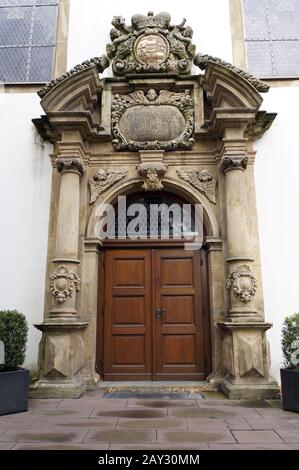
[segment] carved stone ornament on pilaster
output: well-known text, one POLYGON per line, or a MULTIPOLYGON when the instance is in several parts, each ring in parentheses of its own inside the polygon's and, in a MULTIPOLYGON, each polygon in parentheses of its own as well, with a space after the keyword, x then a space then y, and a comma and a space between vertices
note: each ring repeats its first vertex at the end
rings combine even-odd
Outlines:
POLYGON ((257 286, 257 282, 249 266, 245 265, 241 265, 233 272, 229 275, 226 286, 228 290, 233 290, 234 295, 240 297, 241 302, 247 303, 251 301, 256 292, 257 286))
POLYGON ((216 202, 216 179, 209 174, 207 170, 201 170, 194 168, 196 169, 177 169, 177 172, 180 177, 181 178, 189 183, 208 198, 208 200, 215 204, 216 202))
POLYGON ((71 271, 64 265, 60 265, 56 270, 56 271, 50 274, 50 290, 52 294, 56 299, 57 302, 61 304, 61 303, 65 302, 68 297, 72 297, 74 289, 78 292, 80 291, 80 287, 81 281, 77 274, 71 271))
POLYGON ((230 169, 235 169, 239 168, 246 169, 247 167, 248 161, 248 157, 245 155, 236 156, 224 155, 221 160, 219 165, 222 172, 224 172, 230 169))
POLYGON ((56 167, 58 172, 60 173, 63 171, 68 171, 66 170, 73 171, 77 171, 82 175, 85 171, 85 167, 83 163, 80 159, 76 159, 58 158, 55 163, 56 163, 56 167))
POLYGON ((192 43, 193 30, 189 27, 184 26, 186 22, 185 18, 179 25, 171 25, 171 17, 169 13, 163 12, 156 15, 151 11, 147 15, 137 14, 133 15, 131 19, 131 26, 126 26, 125 19, 121 16, 117 16, 113 17, 112 22, 113 28, 110 33, 111 43, 107 45, 106 49, 109 58, 113 60, 112 67, 115 75, 122 75, 133 73, 159 73, 186 74, 191 72, 192 63, 195 53, 195 47, 192 43))
POLYGON ((141 188, 145 191, 161 191, 164 187, 161 181, 167 170, 167 167, 162 164, 164 163, 156 163, 143 163, 137 167, 137 171, 140 176, 144 179, 144 182, 141 188))
POLYGON ((162 150, 171 151, 171 150, 180 149, 190 150, 194 144, 194 140, 192 136, 194 124, 193 102, 189 89, 182 93, 178 93, 165 90, 157 91, 151 88, 146 94, 141 89, 127 95, 115 94, 112 104, 111 122, 113 139, 112 144, 116 151, 162 150))
POLYGON ((94 203, 100 194, 107 190, 113 185, 122 179, 127 174, 127 170, 109 170, 99 169, 93 176, 89 178, 89 184, 91 195, 90 200, 90 204, 94 203))

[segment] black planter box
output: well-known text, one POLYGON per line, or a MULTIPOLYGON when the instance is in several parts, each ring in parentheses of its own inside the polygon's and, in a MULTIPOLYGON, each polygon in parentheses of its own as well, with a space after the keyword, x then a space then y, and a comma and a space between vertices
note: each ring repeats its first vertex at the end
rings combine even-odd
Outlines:
POLYGON ((287 411, 291 411, 299 413, 299 369, 280 369, 281 377, 282 396, 283 404, 283 409, 287 411))
POLYGON ((23 369, 19 369, 14 371, 10 371, 0 372, 0 416, 3 415, 10 414, 27 411, 28 407, 29 374, 28 370, 23 369))

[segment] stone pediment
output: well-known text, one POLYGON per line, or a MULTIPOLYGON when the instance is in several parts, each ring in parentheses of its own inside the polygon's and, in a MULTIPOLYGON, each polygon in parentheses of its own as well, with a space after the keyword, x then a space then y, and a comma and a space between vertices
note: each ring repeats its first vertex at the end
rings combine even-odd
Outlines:
POLYGON ((146 15, 133 15, 130 25, 126 25, 125 21, 120 15, 112 19, 111 42, 107 47, 108 58, 104 55, 85 61, 43 87, 38 94, 42 99, 41 104, 47 115, 39 119, 34 119, 34 123, 43 137, 54 142, 58 139, 62 129, 80 128, 82 135, 89 140, 110 141, 116 151, 161 150, 190 150, 194 144, 194 139, 207 135, 209 139, 221 134, 222 122, 234 115, 238 119, 246 122, 248 136, 255 138, 260 137, 271 124, 275 116, 259 112, 262 101, 261 93, 268 91, 269 86, 246 72, 220 59, 198 53, 195 58, 195 48, 192 42, 192 29, 185 25, 185 19, 180 25, 174 26, 168 13, 160 13, 155 15, 151 12, 146 15), (116 78, 101 79, 100 74, 111 65, 116 78), (189 75, 193 62, 205 73, 198 75, 189 75), (149 92, 156 93, 154 99, 150 98, 149 92))

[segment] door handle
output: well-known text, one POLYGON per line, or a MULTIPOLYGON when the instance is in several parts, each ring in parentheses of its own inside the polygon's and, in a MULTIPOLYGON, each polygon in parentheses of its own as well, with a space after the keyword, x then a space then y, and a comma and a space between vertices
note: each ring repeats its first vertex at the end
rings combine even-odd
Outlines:
POLYGON ((165 309, 161 309, 159 306, 156 310, 156 319, 159 320, 161 319, 162 312, 163 314, 165 311, 165 309))

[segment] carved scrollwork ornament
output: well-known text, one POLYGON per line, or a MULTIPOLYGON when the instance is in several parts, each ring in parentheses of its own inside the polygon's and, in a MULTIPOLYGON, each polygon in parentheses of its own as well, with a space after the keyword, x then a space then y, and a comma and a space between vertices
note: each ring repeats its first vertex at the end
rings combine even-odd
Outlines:
POLYGON ((244 171, 247 167, 248 161, 248 157, 247 155, 233 156, 228 155, 224 155, 221 160, 219 166, 221 171, 224 172, 231 169, 244 169, 244 171))
POLYGON ((216 57, 199 53, 195 56, 194 63, 197 66, 202 70, 205 70, 209 64, 213 64, 220 65, 240 76, 253 86, 258 92, 269 92, 270 86, 264 82, 258 79, 252 75, 237 67, 216 57))
POLYGON ((49 277, 50 279, 50 290, 52 294, 56 299, 57 302, 61 304, 61 303, 65 302, 68 297, 72 297, 75 288, 77 293, 80 291, 80 287, 81 281, 77 274, 71 271, 64 265, 60 265, 55 272, 51 273, 49 277))
POLYGON ((84 174, 86 170, 84 165, 83 162, 79 159, 58 158, 55 162, 57 170, 60 173, 64 171, 76 171, 80 173, 82 175, 84 174))
POLYGON ((181 178, 189 183, 208 198, 208 200, 214 204, 216 203, 216 179, 211 176, 207 170, 201 170, 194 168, 196 169, 177 169, 177 172, 180 178, 181 178))
MULTIPOLYGON (((111 122, 113 139, 112 144, 117 151, 161 150, 169 151, 179 149, 190 150, 194 144, 194 140, 192 137, 194 126, 193 100, 189 89, 182 93, 171 92, 167 90, 161 90, 158 92, 151 88, 146 94, 141 89, 127 95, 115 95, 112 103, 111 122), (126 135, 126 133, 121 129, 122 119, 126 111, 134 109, 135 114, 146 110, 152 111, 153 107, 157 107, 157 113, 162 110, 169 113, 171 109, 172 122, 167 121, 169 124, 169 130, 173 129, 175 115, 181 123, 181 127, 176 136, 170 139, 157 140, 155 137, 142 141, 134 140, 126 135)), ((128 130, 132 132, 132 125, 130 125, 128 130)))
POLYGON ((107 190, 113 185, 122 179, 127 174, 127 170, 109 170, 99 169, 93 176, 89 178, 89 184, 91 195, 90 200, 90 204, 94 203, 100 194, 107 190))
POLYGON ((228 290, 233 290, 234 295, 240 297, 241 302, 247 303, 251 301, 256 292, 257 286, 257 282, 249 266, 245 265, 240 266, 234 271, 230 274, 227 281, 226 286, 228 290))
POLYGON ((165 188, 162 183, 162 179, 168 168, 161 163, 142 163, 137 169, 138 173, 144 180, 142 187, 143 191, 160 191, 165 188))

